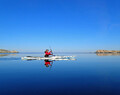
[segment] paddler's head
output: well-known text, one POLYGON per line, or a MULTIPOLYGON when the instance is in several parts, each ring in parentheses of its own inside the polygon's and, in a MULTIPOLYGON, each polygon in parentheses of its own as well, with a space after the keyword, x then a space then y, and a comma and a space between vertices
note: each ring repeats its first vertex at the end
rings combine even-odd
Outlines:
POLYGON ((46 53, 47 52, 50 50, 46 49, 46 53))

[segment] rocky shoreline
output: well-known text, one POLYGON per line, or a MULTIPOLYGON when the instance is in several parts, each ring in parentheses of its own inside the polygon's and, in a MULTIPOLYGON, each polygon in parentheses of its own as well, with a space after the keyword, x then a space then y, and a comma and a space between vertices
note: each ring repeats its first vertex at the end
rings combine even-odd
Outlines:
POLYGON ((96 53, 120 53, 120 51, 116 50, 97 50, 96 53))
POLYGON ((15 50, 11 51, 3 49, 0 49, 0 53, 19 53, 19 52, 15 50))

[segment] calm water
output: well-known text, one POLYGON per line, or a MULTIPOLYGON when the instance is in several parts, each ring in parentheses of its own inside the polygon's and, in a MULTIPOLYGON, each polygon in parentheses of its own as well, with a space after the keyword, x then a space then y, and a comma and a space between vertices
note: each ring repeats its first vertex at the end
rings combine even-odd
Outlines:
POLYGON ((25 56, 43 56, 42 54, 36 53, 23 53, 19 54, 9 54, 11 55, 1 54, 0 57, 0 95, 120 95, 120 56, 118 55, 113 55, 115 56, 109 55, 103 55, 105 56, 99 55, 99 56, 95 54, 66 54, 59 54, 62 55, 75 55, 77 60, 73 61, 54 61, 49 63, 51 64, 45 64, 45 60, 37 60, 29 61, 21 60, 20 57, 25 56))

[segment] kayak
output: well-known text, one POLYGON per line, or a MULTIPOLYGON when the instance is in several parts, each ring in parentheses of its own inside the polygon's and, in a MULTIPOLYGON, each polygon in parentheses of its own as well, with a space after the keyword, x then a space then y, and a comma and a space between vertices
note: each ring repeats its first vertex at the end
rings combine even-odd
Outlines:
POLYGON ((21 57, 22 60, 75 60, 75 57, 74 59, 75 56, 57 56, 45 57, 37 57, 31 56, 27 56, 25 57, 21 57))

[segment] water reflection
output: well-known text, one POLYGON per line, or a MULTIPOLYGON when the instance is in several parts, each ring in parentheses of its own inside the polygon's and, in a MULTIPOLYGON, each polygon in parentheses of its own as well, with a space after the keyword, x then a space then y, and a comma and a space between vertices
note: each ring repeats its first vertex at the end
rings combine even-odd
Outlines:
POLYGON ((11 56, 16 56, 18 54, 0 54, 0 61, 9 61, 14 60, 18 60, 21 59, 17 57, 13 57, 11 56))
POLYGON ((53 63, 53 61, 48 60, 44 60, 46 68, 47 67, 51 67, 53 63))
POLYGON ((97 56, 120 56, 120 53, 96 53, 97 56))
POLYGON ((16 56, 16 54, 0 54, 0 57, 9 56, 9 55, 16 56))

